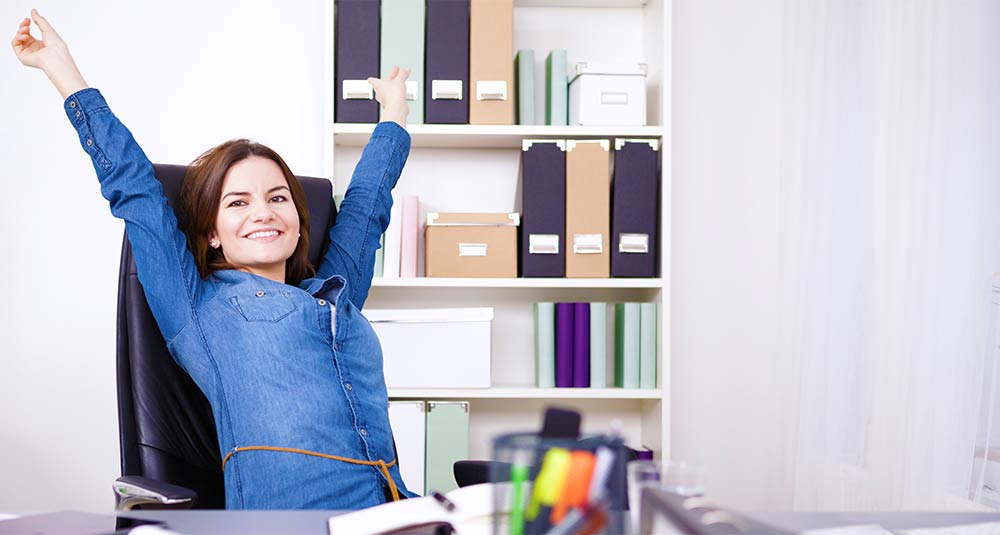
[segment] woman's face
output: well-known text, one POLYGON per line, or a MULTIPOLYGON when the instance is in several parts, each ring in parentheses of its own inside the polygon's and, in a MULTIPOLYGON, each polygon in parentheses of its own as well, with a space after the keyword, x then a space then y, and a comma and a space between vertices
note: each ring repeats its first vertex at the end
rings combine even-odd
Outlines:
POLYGON ((224 178, 219 208, 214 231, 209 236, 209 246, 220 248, 229 263, 246 268, 252 273, 280 282, 285 282, 285 263, 295 250, 299 236, 299 218, 286 180, 279 166, 272 160, 256 156, 251 156, 232 165, 224 178))

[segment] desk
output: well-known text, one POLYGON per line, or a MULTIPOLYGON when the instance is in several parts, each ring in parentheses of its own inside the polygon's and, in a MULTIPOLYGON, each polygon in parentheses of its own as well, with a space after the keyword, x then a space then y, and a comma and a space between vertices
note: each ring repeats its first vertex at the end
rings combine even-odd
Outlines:
MULTIPOLYGON (((326 521, 335 511, 224 511, 191 510, 187 511, 134 511, 127 514, 132 517, 167 521, 169 528, 190 535, 327 535, 326 521)), ((867 513, 811 513, 763 512, 745 514, 758 521, 784 529, 795 531, 861 524, 879 524, 889 529, 903 529, 925 527, 944 527, 953 525, 989 522, 1000 522, 1000 513, 914 512, 867 513)))

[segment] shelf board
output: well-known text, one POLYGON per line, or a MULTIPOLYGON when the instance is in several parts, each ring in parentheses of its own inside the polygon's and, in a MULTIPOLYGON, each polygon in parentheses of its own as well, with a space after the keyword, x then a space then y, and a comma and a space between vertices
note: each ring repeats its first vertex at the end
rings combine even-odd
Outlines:
MULTIPOLYGON (((406 127, 411 137, 411 147, 443 148, 521 148, 523 139, 582 139, 605 138, 648 138, 663 137, 663 128, 659 126, 588 127, 580 126, 510 125, 435 125, 419 124, 406 127)), ((340 146, 362 147, 367 143, 375 125, 366 123, 335 123, 333 127, 334 143, 340 146)))
POLYGON ((599 8, 636 8, 645 6, 649 0, 514 0, 515 7, 576 7, 599 8))
POLYGON ((434 389, 390 388, 388 392, 389 399, 422 399, 426 400, 467 399, 537 399, 541 400, 556 399, 649 399, 654 400, 663 398, 663 392, 658 389, 587 388, 532 388, 495 387, 480 389, 434 389))
POLYGON ((372 287, 395 288, 619 288, 623 289, 636 288, 660 288, 664 285, 662 279, 658 278, 581 279, 551 278, 446 278, 428 277, 406 278, 382 278, 378 277, 373 280, 372 287))

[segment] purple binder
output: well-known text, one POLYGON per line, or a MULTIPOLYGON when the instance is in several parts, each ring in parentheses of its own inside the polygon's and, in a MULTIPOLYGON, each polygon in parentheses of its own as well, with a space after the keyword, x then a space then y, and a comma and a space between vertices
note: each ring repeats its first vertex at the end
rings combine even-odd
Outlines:
POLYGON ((590 387, 590 303, 574 303, 573 354, 573 387, 590 387))
POLYGON ((344 99, 343 84, 344 80, 365 80, 369 77, 379 77, 380 37, 380 0, 337 0, 335 14, 336 53, 335 64, 335 122, 344 123, 377 123, 379 118, 379 109, 377 101, 373 99, 344 99))
POLYGON ((522 172, 522 195, 521 244, 520 259, 522 277, 564 277, 566 260, 566 153, 556 140, 526 140, 523 146, 521 162, 522 172), (550 246, 554 238, 555 250, 550 246))
MULTIPOLYGON (((659 198, 658 182, 659 152, 646 140, 616 140, 616 148, 614 156, 614 174, 612 182, 611 277, 655 277, 657 265, 657 210, 659 198)), ((650 140, 658 145, 659 140, 650 140)))
POLYGON ((425 124, 469 124, 469 57, 470 7, 469 0, 427 0, 426 8, 425 79, 424 91, 425 107, 425 124), (444 80, 461 81, 461 99, 447 98, 434 98, 434 80, 444 80))
POLYGON ((555 363, 556 387, 573 387, 573 358, 575 307, 574 303, 556 303, 556 348, 555 363))

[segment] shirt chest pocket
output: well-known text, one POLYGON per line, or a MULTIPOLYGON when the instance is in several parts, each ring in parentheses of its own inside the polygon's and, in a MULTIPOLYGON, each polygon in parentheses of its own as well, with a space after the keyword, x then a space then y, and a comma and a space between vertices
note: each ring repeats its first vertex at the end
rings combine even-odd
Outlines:
POLYGON ((229 298, 229 303, 246 321, 269 322, 277 322, 291 314, 295 309, 295 304, 290 297, 279 292, 269 292, 262 290, 251 293, 234 295, 229 298))

